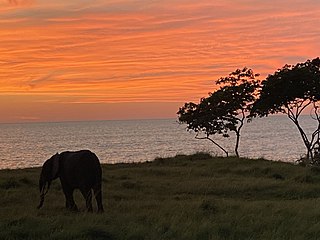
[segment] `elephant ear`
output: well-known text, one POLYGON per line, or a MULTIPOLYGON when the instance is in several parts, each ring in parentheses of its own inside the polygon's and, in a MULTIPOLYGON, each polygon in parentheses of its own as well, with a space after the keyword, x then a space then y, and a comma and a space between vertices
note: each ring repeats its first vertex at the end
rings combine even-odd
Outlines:
POLYGON ((56 153, 52 158, 52 166, 51 179, 54 179, 58 177, 59 166, 60 158, 60 157, 59 153, 56 153))

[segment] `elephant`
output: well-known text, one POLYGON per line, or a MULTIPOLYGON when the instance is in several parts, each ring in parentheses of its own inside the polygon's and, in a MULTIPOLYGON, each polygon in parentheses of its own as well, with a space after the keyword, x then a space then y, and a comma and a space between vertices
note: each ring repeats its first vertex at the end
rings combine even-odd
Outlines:
POLYGON ((75 189, 79 189, 86 201, 86 207, 88 212, 93 212, 92 203, 92 189, 97 203, 98 212, 102 213, 104 211, 102 203, 102 193, 101 189, 102 171, 98 157, 92 152, 88 150, 81 150, 79 151, 67 151, 53 155, 52 157, 44 162, 39 179, 40 202, 37 208, 39 209, 43 206, 44 198, 48 191, 53 180, 60 178, 62 189, 65 196, 67 209, 77 211, 78 209, 73 197, 73 193, 75 189))

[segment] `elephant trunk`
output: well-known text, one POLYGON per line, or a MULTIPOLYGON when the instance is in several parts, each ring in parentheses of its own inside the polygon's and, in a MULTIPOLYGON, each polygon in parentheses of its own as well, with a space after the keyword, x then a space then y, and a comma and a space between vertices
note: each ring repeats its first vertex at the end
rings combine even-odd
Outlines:
POLYGON ((37 209, 39 209, 43 206, 44 200, 44 194, 41 194, 40 197, 40 202, 38 206, 37 205, 37 209))
POLYGON ((44 198, 48 191, 50 186, 50 181, 43 181, 41 178, 39 182, 40 198, 40 202, 38 206, 36 207, 39 209, 43 206, 44 200, 44 198), (46 188, 47 185, 47 190, 46 188))

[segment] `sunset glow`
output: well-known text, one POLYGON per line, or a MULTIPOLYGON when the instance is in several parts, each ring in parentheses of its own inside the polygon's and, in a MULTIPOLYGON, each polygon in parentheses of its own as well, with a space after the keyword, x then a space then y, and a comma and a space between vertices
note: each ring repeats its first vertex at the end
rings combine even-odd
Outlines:
POLYGON ((320 55, 320 1, 315 0, 273 1, 247 0, 171 0, 141 1, 129 0, 88 1, 78 0, 0 0, 0 122, 87 120, 149 118, 165 118, 174 117, 178 107, 187 101, 197 101, 215 88, 214 80, 238 68, 249 67, 265 76, 286 64, 294 64, 320 55))

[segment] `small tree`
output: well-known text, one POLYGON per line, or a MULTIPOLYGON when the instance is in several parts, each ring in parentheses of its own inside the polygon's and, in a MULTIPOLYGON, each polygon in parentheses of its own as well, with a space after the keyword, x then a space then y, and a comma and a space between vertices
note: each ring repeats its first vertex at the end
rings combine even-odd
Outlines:
POLYGON ((196 132, 196 138, 209 140, 223 151, 228 157, 228 151, 214 140, 212 136, 216 134, 220 134, 224 137, 230 137, 229 132, 234 132, 236 136, 235 153, 239 158, 239 154, 238 150, 240 141, 240 133, 245 121, 246 115, 250 112, 251 106, 256 97, 256 90, 259 85, 259 81, 255 79, 259 74, 254 74, 252 70, 247 68, 242 69, 238 69, 227 76, 219 79, 215 83, 221 86, 216 92, 209 93, 209 97, 201 99, 199 105, 191 102, 186 104, 178 110, 179 123, 187 123, 187 129, 196 132), (205 137, 200 137, 198 133, 203 133, 205 137))
POLYGON ((319 110, 320 92, 320 58, 312 59, 303 63, 299 63, 295 65, 286 65, 282 68, 278 70, 273 74, 268 76, 262 83, 262 87, 260 92, 260 96, 254 104, 251 112, 252 116, 258 116, 262 117, 270 114, 281 113, 287 114, 288 118, 295 124, 301 136, 307 151, 307 159, 313 161, 316 149, 319 145, 320 125, 320 114, 319 110), (299 118, 305 110, 310 108, 312 117, 317 123, 316 128, 309 138, 307 134, 299 122, 299 118))

